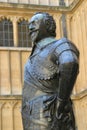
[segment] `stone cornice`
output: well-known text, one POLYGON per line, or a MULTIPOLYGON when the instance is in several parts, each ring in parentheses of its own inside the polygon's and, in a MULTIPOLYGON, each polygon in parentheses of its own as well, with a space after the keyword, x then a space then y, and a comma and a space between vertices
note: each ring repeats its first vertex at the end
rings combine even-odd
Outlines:
POLYGON ((76 94, 71 96, 72 100, 80 100, 87 96, 87 89, 84 90, 76 94))
POLYGON ((21 100, 22 99, 22 95, 0 95, 0 100, 21 100))
POLYGON ((13 9, 15 10, 13 11, 17 11, 14 9, 20 9, 21 10, 26 9, 27 10, 40 11, 55 11, 59 12, 57 11, 62 12, 69 12, 73 11, 76 7, 80 5, 81 2, 83 2, 83 0, 74 0, 74 2, 69 6, 64 7, 60 6, 53 6, 39 5, 23 4, 14 3, 10 3, 0 2, 0 10, 3 9, 7 8, 12 9, 13 9))
MULTIPOLYGON (((80 100, 86 97, 87 97, 87 89, 85 89, 85 90, 78 93, 74 95, 71 95, 71 99, 74 101, 75 100, 80 100)), ((21 100, 22 99, 22 95, 0 95, 0 100, 9 100, 7 99, 12 100, 16 100, 14 99, 18 100, 21 100)))

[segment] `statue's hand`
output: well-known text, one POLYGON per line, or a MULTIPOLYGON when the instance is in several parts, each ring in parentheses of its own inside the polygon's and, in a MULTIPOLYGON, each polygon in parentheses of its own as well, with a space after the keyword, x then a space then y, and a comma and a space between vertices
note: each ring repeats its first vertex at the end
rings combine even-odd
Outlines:
POLYGON ((68 113, 70 109, 67 99, 66 101, 63 101, 57 100, 56 111, 56 118, 59 120, 66 120, 68 117, 68 113))

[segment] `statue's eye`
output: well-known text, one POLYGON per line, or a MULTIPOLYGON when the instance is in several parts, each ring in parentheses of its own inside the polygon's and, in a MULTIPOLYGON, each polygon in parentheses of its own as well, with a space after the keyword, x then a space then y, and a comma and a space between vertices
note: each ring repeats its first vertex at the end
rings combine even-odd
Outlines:
POLYGON ((29 23, 29 26, 35 24, 35 21, 33 21, 29 23))

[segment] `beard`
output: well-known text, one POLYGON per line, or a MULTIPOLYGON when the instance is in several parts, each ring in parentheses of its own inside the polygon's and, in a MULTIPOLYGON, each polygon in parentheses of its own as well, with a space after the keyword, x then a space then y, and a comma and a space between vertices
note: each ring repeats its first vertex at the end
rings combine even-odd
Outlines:
POLYGON ((40 29, 35 29, 31 31, 30 31, 29 35, 30 33, 31 42, 32 40, 33 44, 38 44, 36 43, 43 39, 50 36, 46 29, 44 28, 38 28, 40 29))
POLYGON ((31 31, 29 34, 32 42, 35 44, 36 41, 37 43, 39 31, 38 29, 31 31))

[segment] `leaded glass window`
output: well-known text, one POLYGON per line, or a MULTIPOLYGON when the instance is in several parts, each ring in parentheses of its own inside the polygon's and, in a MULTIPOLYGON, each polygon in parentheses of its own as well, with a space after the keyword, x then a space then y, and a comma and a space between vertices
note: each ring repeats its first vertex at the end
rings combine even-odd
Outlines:
POLYGON ((4 19, 0 21, 0 46, 13 46, 13 26, 11 21, 6 19, 4 19))
POLYGON ((18 24, 18 38, 19 38, 18 42, 18 46, 21 47, 32 47, 32 43, 29 36, 28 26, 28 22, 24 20, 19 23, 18 24))

